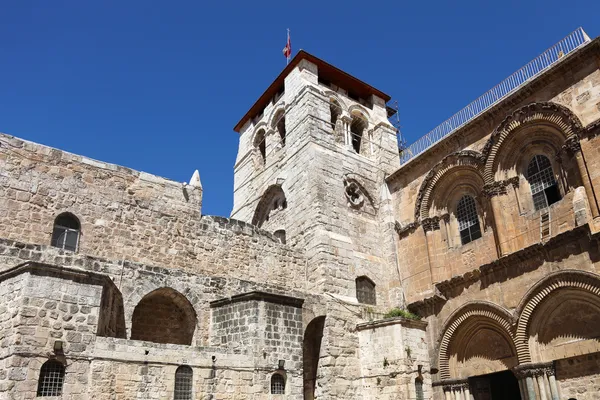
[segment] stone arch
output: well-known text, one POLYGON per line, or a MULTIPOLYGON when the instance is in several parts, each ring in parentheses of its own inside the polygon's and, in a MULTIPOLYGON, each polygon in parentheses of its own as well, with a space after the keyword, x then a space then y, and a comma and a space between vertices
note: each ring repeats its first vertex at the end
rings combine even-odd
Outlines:
POLYGON ((495 171, 500 162, 511 154, 506 145, 511 137, 523 129, 529 127, 542 127, 547 133, 542 137, 550 143, 560 143, 559 148, 569 137, 578 140, 578 136, 583 127, 580 121, 571 110, 561 105, 550 102, 539 102, 527 105, 515 111, 501 122, 491 135, 483 149, 483 156, 486 161, 484 171, 484 177, 486 184, 492 184, 495 180, 495 171))
POLYGON ((169 287, 162 287, 151 292, 144 296, 135 307, 132 317, 131 339, 148 341, 156 343, 167 343, 187 345, 191 345, 197 322, 196 312, 188 299, 181 293, 169 287))
POLYGON ((417 197, 415 208, 415 221, 420 222, 424 219, 429 217, 429 211, 432 201, 432 194, 436 186, 445 175, 452 171, 456 172, 459 169, 464 171, 469 170, 477 176, 481 176, 483 164, 483 160, 480 153, 472 150, 464 150, 449 155, 445 157, 431 169, 424 179, 420 187, 417 197))
MULTIPOLYGON (((516 345, 520 363, 528 363, 541 358, 536 344, 530 336, 536 333, 543 335, 543 331, 539 329, 544 322, 548 322, 552 317, 550 309, 560 312, 561 308, 567 303, 574 300, 578 304, 588 304, 593 310, 597 310, 600 318, 600 276, 588 272, 573 270, 566 270, 553 273, 539 281, 529 290, 517 308, 518 322, 516 330, 516 345), (546 319, 539 319, 546 310, 546 319)), ((580 328, 570 323, 567 328, 576 330, 580 328)), ((588 325, 600 320, 598 317, 588 322, 588 325)), ((580 333, 587 335, 586 327, 580 333)), ((600 337, 597 344, 600 351, 600 337)))
POLYGON ((460 370, 469 370, 466 361, 470 359, 479 359, 476 369, 483 371, 472 375, 496 372, 514 367, 517 363, 516 350, 513 339, 514 333, 511 314, 501 307, 489 302, 471 302, 466 304, 452 314, 444 324, 439 342, 438 363, 441 379, 459 378, 470 376, 461 376, 460 370), (480 340, 493 341, 495 345, 490 346, 481 345, 480 340), (459 367, 458 361, 462 361, 467 367, 459 367))
POLYGON ((269 217, 272 211, 277 210, 282 210, 287 208, 287 200, 285 194, 280 184, 275 184, 268 187, 259 201, 252 220, 252 224, 260 228, 264 223, 264 222, 269 220, 269 217))
POLYGON ((287 131, 286 133, 285 111, 285 107, 281 106, 276 109, 272 112, 271 119, 269 123, 269 126, 271 130, 278 133, 281 145, 285 147, 287 131))
POLYGON ((256 129, 254 134, 252 143, 255 154, 260 154, 260 162, 264 165, 266 161, 267 154, 266 153, 267 148, 266 145, 267 135, 266 128, 267 130, 266 124, 262 124, 256 129))
POLYGON ((339 95, 339 94, 333 91, 329 90, 325 90, 323 93, 329 100, 329 102, 335 101, 339 104, 341 108, 340 111, 341 114, 348 111, 348 107, 345 101, 339 95))
POLYGON ((358 104, 354 104, 348 107, 348 112, 351 117, 354 116, 360 117, 366 121, 370 120, 369 119, 370 114, 367 109, 363 106, 358 104))

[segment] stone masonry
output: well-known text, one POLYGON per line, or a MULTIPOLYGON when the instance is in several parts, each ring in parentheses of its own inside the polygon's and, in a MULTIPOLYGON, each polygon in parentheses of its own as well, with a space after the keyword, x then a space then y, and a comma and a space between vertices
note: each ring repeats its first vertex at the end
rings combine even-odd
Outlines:
POLYGON ((234 128, 240 140, 234 170, 234 202, 231 218, 202 215, 202 186, 197 172, 184 184, 0 134, 0 399, 147 399, 258 400, 275 399, 480 400, 518 398, 525 400, 600 399, 600 209, 597 198, 600 185, 600 42, 597 38, 569 55, 481 115, 401 166, 395 127, 388 121, 390 96, 304 51, 300 51, 234 128))

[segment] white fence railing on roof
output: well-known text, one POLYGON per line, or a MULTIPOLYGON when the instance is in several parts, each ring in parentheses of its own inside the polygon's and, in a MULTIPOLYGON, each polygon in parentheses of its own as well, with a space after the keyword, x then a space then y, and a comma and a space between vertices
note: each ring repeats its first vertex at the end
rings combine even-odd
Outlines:
POLYGON ((539 75, 556 63, 563 57, 591 41, 582 28, 579 28, 497 85, 428 133, 401 151, 400 160, 402 165, 423 152, 443 138, 455 131, 505 98, 515 91, 521 86, 539 75))

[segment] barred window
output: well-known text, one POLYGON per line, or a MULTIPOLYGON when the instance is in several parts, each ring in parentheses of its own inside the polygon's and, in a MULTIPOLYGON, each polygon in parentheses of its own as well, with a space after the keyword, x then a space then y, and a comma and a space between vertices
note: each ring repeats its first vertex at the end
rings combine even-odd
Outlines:
POLYGON ((423 383, 423 382, 422 378, 416 378, 415 380, 415 384, 416 400, 424 400, 423 383))
POLYGON ((72 213, 62 213, 55 219, 51 243, 52 246, 72 251, 76 251, 78 246, 80 231, 80 224, 78 219, 72 213))
POLYGON ((460 200, 457 206, 456 214, 459 226, 459 230, 462 244, 466 244, 479 238, 482 236, 475 203, 474 198, 465 194, 460 200))
POLYGON ((542 155, 536 155, 530 162, 527 169, 527 179, 530 185, 535 209, 536 210, 544 209, 560 200, 561 196, 554 175, 551 164, 548 158, 542 155))
POLYGON ((193 384, 193 372, 190 366, 181 366, 177 368, 175 375, 174 396, 174 400, 192 400, 193 396, 192 392, 193 384))
POLYGON ((37 391, 37 396, 61 396, 64 382, 65 372, 65 368, 63 364, 55 360, 49 360, 42 365, 40 372, 37 391))
POLYGON ((271 394, 285 394, 285 381, 284 377, 280 374, 276 373, 272 375, 271 380, 271 394))
POLYGON ((375 283, 365 276, 356 279, 356 296, 359 303, 369 304, 376 305, 376 300, 375 283))

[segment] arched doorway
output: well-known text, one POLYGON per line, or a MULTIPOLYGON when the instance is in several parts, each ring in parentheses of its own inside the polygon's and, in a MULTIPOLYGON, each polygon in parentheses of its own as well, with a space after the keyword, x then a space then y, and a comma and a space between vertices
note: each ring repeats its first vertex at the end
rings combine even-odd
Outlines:
POLYGON ((325 316, 321 316, 313 319, 308 325, 305 331, 303 342, 303 370, 304 400, 314 400, 318 367, 325 320, 325 316))
POLYGON ((518 365, 517 353, 513 338, 514 334, 508 311, 490 303, 474 303, 466 305, 449 318, 445 325, 440 345, 440 373, 442 378, 455 382, 461 382, 460 386, 461 396, 472 396, 474 400, 482 400, 521 399, 519 383, 511 369, 518 365))

